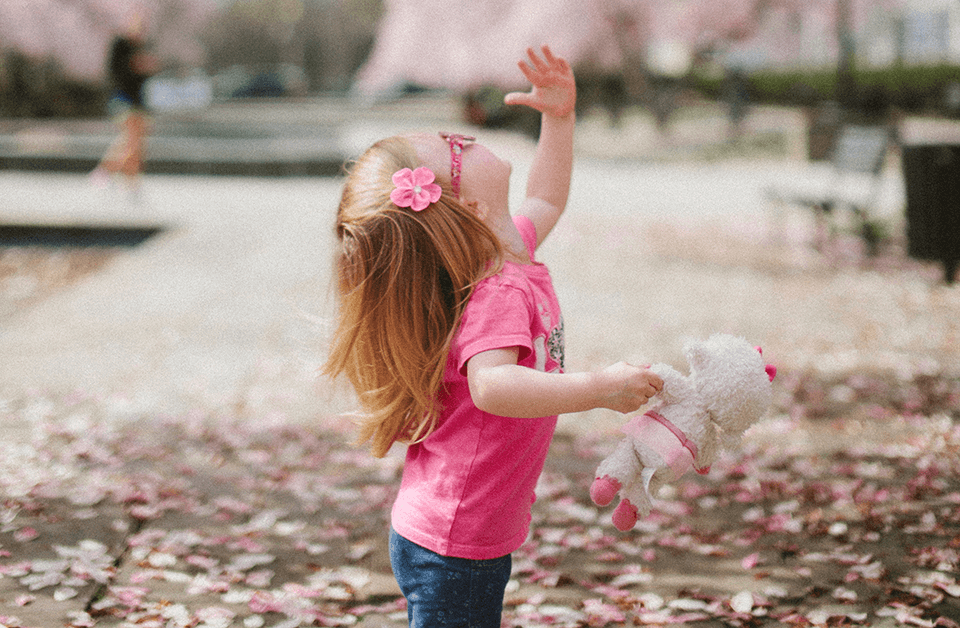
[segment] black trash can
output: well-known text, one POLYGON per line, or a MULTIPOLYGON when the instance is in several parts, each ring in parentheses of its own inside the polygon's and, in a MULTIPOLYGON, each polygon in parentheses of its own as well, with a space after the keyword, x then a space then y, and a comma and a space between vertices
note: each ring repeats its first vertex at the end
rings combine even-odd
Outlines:
POLYGON ((918 144, 904 146, 902 159, 907 205, 906 209, 908 252, 910 257, 943 262, 946 282, 954 281, 960 255, 960 144, 918 144))

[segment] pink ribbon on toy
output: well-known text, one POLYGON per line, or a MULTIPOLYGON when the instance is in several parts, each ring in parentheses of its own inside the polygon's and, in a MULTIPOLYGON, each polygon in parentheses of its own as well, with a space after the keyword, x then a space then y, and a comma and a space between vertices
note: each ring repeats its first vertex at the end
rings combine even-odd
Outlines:
POLYGON ((707 474, 711 468, 700 469, 695 466, 695 461, 698 449, 695 443, 688 439, 684 432, 667 419, 655 411, 650 411, 643 415, 634 417, 623 426, 622 430, 625 434, 649 447, 659 454, 674 474, 674 479, 681 477, 691 466, 700 474, 707 474))

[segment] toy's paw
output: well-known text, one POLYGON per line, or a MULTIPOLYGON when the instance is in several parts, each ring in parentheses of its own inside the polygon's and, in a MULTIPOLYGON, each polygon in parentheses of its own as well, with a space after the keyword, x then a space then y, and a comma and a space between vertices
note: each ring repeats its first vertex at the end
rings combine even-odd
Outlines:
POLYGON ((612 517, 612 521, 615 527, 621 531, 627 531, 633 528, 638 520, 638 509, 627 499, 622 499, 614 511, 612 517))
POLYGON ((605 506, 611 503, 616 494, 622 487, 621 483, 617 480, 606 475, 595 479, 590 489, 590 495, 593 502, 599 506, 605 506))

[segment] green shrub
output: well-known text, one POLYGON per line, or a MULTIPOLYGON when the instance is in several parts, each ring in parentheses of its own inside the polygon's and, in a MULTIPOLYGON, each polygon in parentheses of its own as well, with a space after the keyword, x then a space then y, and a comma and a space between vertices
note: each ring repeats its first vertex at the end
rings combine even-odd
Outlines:
MULTIPOLYGON (((852 74, 858 95, 882 95, 888 103, 905 110, 913 112, 941 110, 945 105, 945 88, 951 83, 960 83, 960 65, 943 64, 932 66, 907 66, 899 65, 881 69, 855 69, 852 74)), ((749 74, 750 94, 753 102, 797 106, 809 106, 821 101, 837 99, 837 72, 832 67, 818 70, 773 71, 766 70, 749 74)), ((699 75, 695 73, 690 79, 692 85, 710 98, 720 98, 724 79, 713 76, 699 75)))

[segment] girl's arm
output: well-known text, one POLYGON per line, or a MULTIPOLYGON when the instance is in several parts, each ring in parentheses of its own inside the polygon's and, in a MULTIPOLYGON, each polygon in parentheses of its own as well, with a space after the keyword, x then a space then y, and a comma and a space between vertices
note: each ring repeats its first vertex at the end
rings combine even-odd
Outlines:
POLYGON ((528 181, 525 201, 518 212, 530 218, 536 227, 538 245, 546 238, 564 211, 569 193, 573 159, 573 141, 575 122, 576 87, 572 71, 565 60, 554 56, 548 46, 543 46, 541 59, 532 49, 528 50, 529 62, 521 61, 518 66, 533 86, 530 93, 510 93, 504 98, 507 105, 525 105, 540 111, 542 115, 540 137, 528 181))
POLYGON ((475 405, 482 410, 496 415, 517 418, 533 418, 605 408, 624 413, 636 411, 662 388, 663 383, 659 376, 649 370, 621 362, 599 371, 582 373, 546 373, 518 365, 518 348, 488 350, 473 356, 467 364, 467 375, 471 396, 475 405))

